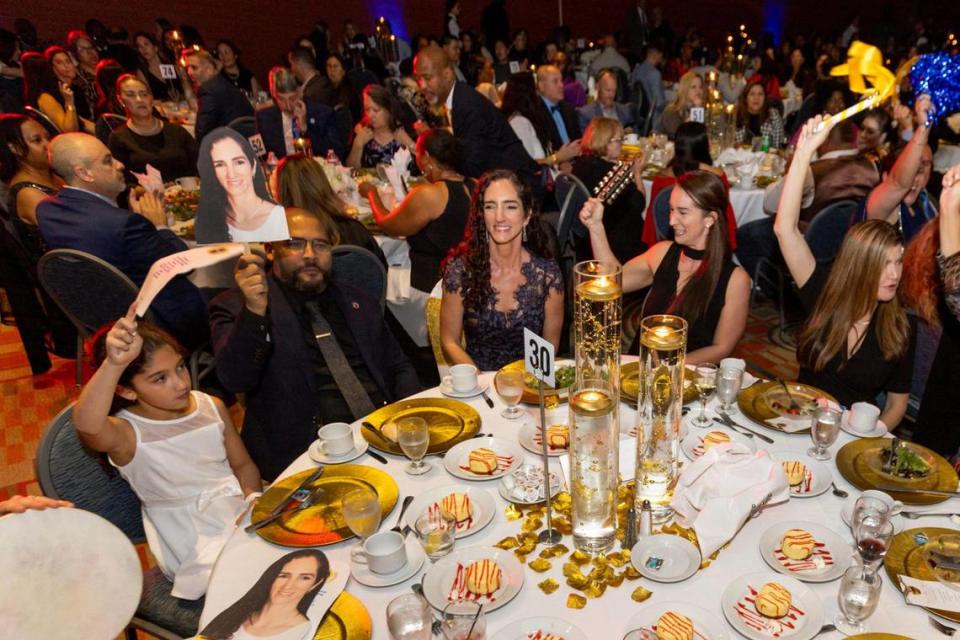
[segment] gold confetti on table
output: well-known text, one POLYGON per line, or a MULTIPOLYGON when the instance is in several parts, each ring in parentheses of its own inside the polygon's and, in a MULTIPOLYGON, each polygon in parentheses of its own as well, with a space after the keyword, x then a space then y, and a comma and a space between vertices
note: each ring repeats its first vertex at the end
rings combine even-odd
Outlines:
POLYGON ((537 558, 529 563, 528 566, 536 572, 541 573, 546 571, 552 568, 552 564, 547 560, 543 558, 537 558))
POLYGON ((632 565, 628 565, 623 574, 627 580, 635 580, 641 578, 641 573, 632 565))
POLYGON ((505 509, 505 515, 508 521, 513 521, 517 520, 523 516, 522 512, 517 506, 513 504, 509 504, 505 509))
POLYGON ((516 538, 517 537, 508 537, 501 540, 494 545, 495 547, 506 550, 512 549, 516 547, 520 544, 516 538))
POLYGON ((580 550, 575 550, 570 556, 571 561, 579 565, 583 565, 588 563, 592 560, 592 556, 590 554, 580 550))
POLYGON ((569 548, 565 545, 561 543, 542 549, 539 555, 542 558, 549 559, 559 557, 569 552, 569 548))
POLYGON ((632 593, 631 596, 632 600, 638 602, 642 602, 648 599, 653 593, 647 589, 642 586, 638 586, 632 593))
POLYGON ((583 596, 576 594, 571 593, 568 596, 566 604, 567 608, 576 609, 581 609, 585 607, 587 603, 587 599, 583 596))
POLYGON ((591 580, 588 585, 584 590, 584 592, 588 598, 598 598, 603 595, 607 587, 606 583, 601 580, 591 580))
POLYGON ((549 578, 544 580, 537 585, 541 590, 541 591, 547 595, 549 595, 556 591, 560 586, 558 582, 551 578, 549 578))

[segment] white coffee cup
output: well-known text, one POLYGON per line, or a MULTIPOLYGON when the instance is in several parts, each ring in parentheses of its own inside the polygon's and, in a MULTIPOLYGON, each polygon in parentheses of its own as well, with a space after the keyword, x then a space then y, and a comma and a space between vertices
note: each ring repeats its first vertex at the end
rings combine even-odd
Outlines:
POLYGON ((185 191, 195 191, 199 189, 200 185, 199 178, 194 176, 186 176, 175 179, 175 183, 185 191))
POLYGON ((450 375, 444 377, 443 382, 445 386, 451 387, 454 391, 464 393, 476 389, 478 382, 477 368, 473 365, 469 364, 459 364, 450 367, 450 375))
POLYGON ((881 501, 887 505, 889 510, 890 515, 897 515, 902 511, 903 503, 894 499, 888 494, 884 492, 876 490, 867 490, 862 493, 860 497, 865 496, 881 501))
POLYGON ((865 402, 856 402, 852 406, 849 412, 848 422, 852 430, 861 433, 867 433, 871 432, 876 428, 880 413, 880 409, 872 404, 865 402))
POLYGON ((624 136, 624 143, 631 145, 636 145, 639 140, 638 134, 634 133, 629 133, 624 136))
POLYGON ((327 424, 318 430, 319 445, 322 452, 327 455, 334 456, 342 455, 351 451, 354 447, 354 437, 352 428, 349 424, 341 422, 336 422, 327 424))
POLYGON ((380 574, 389 574, 398 571, 406 565, 408 560, 404 535, 394 531, 387 531, 372 535, 363 543, 361 551, 354 556, 355 561, 367 564, 372 572, 380 574))

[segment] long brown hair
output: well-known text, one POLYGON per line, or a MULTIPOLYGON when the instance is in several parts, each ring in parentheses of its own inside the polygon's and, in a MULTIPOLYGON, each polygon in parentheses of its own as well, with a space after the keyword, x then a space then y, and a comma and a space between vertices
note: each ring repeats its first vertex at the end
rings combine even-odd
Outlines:
POLYGON ((314 160, 301 153, 286 156, 280 162, 276 170, 276 196, 280 204, 286 207, 294 207, 304 209, 315 214, 322 213, 337 218, 351 219, 345 210, 344 205, 331 186, 322 167, 314 160))
POLYGON ((726 232, 727 225, 725 219, 728 200, 726 190, 721 179, 713 173, 700 170, 685 173, 678 177, 675 188, 682 190, 690 197, 705 216, 714 212, 717 216, 717 222, 709 227, 704 256, 698 269, 672 303, 670 312, 683 317, 691 324, 704 315, 713 297, 725 264, 730 260, 730 252, 726 232))
POLYGON ((736 127, 741 128, 746 127, 749 121, 750 113, 747 104, 747 99, 749 91, 755 86, 759 86, 763 91, 764 99, 760 111, 757 115, 764 121, 768 118, 769 100, 764 83, 760 80, 754 79, 749 82, 741 92, 737 100, 735 109, 736 127))
POLYGON ((816 372, 822 371, 837 354, 842 354, 843 367, 848 359, 847 342, 849 330, 857 320, 867 314, 876 306, 875 315, 877 338, 884 361, 895 361, 903 356, 908 348, 910 329, 907 313, 900 299, 900 291, 890 302, 877 302, 877 292, 885 264, 887 249, 902 245, 902 236, 897 229, 885 221, 871 220, 853 226, 847 233, 823 290, 820 294, 812 312, 802 329, 797 342, 797 355, 799 363, 816 372))
POLYGON ((905 252, 901 291, 904 303, 932 326, 940 326, 938 307, 943 288, 936 256, 940 243, 939 218, 934 218, 926 223, 910 242, 905 252))

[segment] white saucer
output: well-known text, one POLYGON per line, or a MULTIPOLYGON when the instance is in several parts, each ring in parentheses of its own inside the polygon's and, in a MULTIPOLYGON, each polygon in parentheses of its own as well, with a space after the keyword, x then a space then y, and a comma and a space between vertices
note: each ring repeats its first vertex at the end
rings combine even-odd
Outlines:
POLYGON ((319 440, 315 440, 308 448, 308 456, 315 462, 322 464, 337 464, 351 461, 359 457, 365 453, 369 447, 369 443, 363 438, 359 431, 359 425, 353 426, 354 438, 354 448, 344 454, 336 455, 329 455, 320 450, 319 440))
MULTIPOLYGON (((537 442, 540 438, 541 431, 539 426, 532 422, 525 422, 521 427, 518 434, 518 439, 521 446, 525 449, 537 455, 542 455, 542 442, 537 442)), ((552 447, 548 445, 547 452, 548 456, 560 456, 569 454, 569 447, 559 448, 552 447)))
POLYGON ((810 640, 819 634, 825 616, 822 599, 806 585, 789 576, 767 571, 740 576, 730 582, 721 596, 721 604, 724 615, 732 627, 743 636, 751 640, 769 640, 776 637, 793 640, 810 640), (792 603, 787 615, 780 619, 766 618, 755 612, 753 602, 756 592, 767 582, 776 582, 791 591, 792 603))
POLYGON ((505 605, 520 592, 524 581, 524 567, 515 556, 513 552, 491 547, 470 547, 456 550, 436 561, 426 572, 422 582, 425 599, 436 609, 443 610, 449 603, 467 600, 472 600, 482 603, 484 612, 488 613, 505 605), (464 569, 473 563, 483 559, 491 560, 496 563, 502 572, 500 587, 490 596, 475 596, 464 592, 464 569))
POLYGON ((489 381, 485 380, 481 377, 478 377, 478 385, 472 389, 464 392, 454 390, 451 386, 441 382, 438 388, 440 392, 444 395, 455 398, 470 398, 481 394, 489 388, 489 381))
POLYGON ((874 429, 865 433, 854 430, 849 423, 850 410, 845 410, 842 415, 840 424, 840 428, 845 432, 857 438, 876 438, 885 436, 889 432, 886 426, 882 421, 878 419, 874 429))
MULTIPOLYGON (((522 505, 532 505, 541 503, 545 501, 545 485, 542 467, 534 465, 521 465, 510 474, 503 476, 498 484, 498 491, 501 497, 509 502, 522 505), (526 486, 528 491, 524 491, 517 486, 517 479, 526 486), (529 493, 537 493, 536 498, 531 497, 529 493), (536 487, 531 487, 530 484, 536 484, 536 487)), ((551 471, 551 496, 554 496, 563 489, 561 477, 555 471, 551 471)))
POLYGON ((670 583, 683 581, 695 574, 700 566, 702 559, 699 549, 688 540, 679 536, 668 534, 659 534, 644 537, 631 549, 631 561, 635 568, 645 577, 658 582, 670 583), (652 556, 663 561, 659 568, 647 567, 647 562, 652 556))
POLYGON ((827 582, 840 578, 850 565, 853 559, 853 552, 850 544, 846 542, 834 531, 817 523, 800 521, 784 521, 773 525, 762 534, 759 545, 761 555, 770 567, 782 574, 791 576, 804 582, 827 582), (817 544, 813 554, 805 561, 792 560, 786 557, 780 549, 784 533, 791 529, 801 529, 810 533, 817 544))
POLYGON ((523 449, 515 443, 502 439, 488 436, 483 438, 473 438, 459 443, 445 453, 443 459, 443 466, 453 476, 468 480, 487 480, 496 479, 506 475, 521 465, 525 457, 523 449), (492 474, 476 474, 469 469, 469 453, 478 448, 485 448, 493 450, 497 454, 498 466, 492 474))
POLYGON ((419 494, 410 505, 405 515, 404 524, 414 530, 417 519, 431 508, 436 509, 435 504, 451 493, 458 493, 468 495, 472 508, 472 517, 464 523, 458 523, 456 537, 458 539, 475 534, 492 521, 496 511, 496 504, 493 497, 486 491, 475 486, 461 485, 452 485, 431 489, 419 494))
POLYGON ((406 537, 405 544, 408 561, 402 568, 395 572, 388 574, 381 574, 370 571, 368 564, 350 561, 351 576, 361 584, 371 587, 386 587, 401 583, 415 575, 423 565, 426 557, 424 550, 414 534, 406 537))

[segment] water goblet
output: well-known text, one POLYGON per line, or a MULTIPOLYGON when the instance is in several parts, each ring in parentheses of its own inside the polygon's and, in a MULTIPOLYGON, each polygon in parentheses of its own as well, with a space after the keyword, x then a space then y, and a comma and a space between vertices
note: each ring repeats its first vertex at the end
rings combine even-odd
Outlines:
POLYGON ((360 538, 360 543, 351 550, 351 558, 354 562, 365 563, 367 559, 362 552, 363 543, 378 530, 381 521, 382 511, 378 496, 374 491, 364 488, 357 488, 344 495, 341 500, 341 509, 345 523, 355 535, 360 538))
POLYGON ((731 404, 736 400, 741 388, 743 375, 742 369, 731 367, 726 367, 720 369, 717 375, 717 383, 716 394, 721 403, 717 413, 728 416, 731 414, 731 404))
POLYGON ((501 370, 497 372, 494 382, 496 390, 499 397, 508 407, 500 413, 502 417, 512 420, 517 419, 523 416, 524 412, 517 406, 521 400, 524 388, 524 372, 517 370, 501 370))
POLYGON ((405 455, 411 459, 411 463, 404 467, 404 471, 411 475, 422 475, 432 468, 431 464, 423 460, 429 445, 429 431, 427 423, 423 418, 415 417, 408 417, 397 421, 398 442, 405 455))
POLYGON ((811 430, 811 436, 814 446, 807 450, 807 455, 818 460, 830 460, 832 456, 826 449, 835 442, 838 436, 841 414, 839 410, 827 407, 819 407, 812 419, 811 430))
POLYGON ((855 565, 848 568, 841 579, 838 595, 838 602, 840 613, 836 620, 836 626, 838 630, 847 635, 859 634, 864 631, 863 621, 870 617, 876 609, 879 599, 882 583, 880 575, 875 571, 870 571, 865 566, 855 565))
POLYGON ((388 605, 386 612, 389 632, 393 640, 432 640, 433 611, 425 599, 414 593, 408 593, 393 599, 388 605))
POLYGON ((716 383, 718 369, 717 365, 707 363, 696 366, 694 384, 699 396, 701 404, 701 410, 699 415, 691 421, 695 427, 708 428, 712 423, 710 419, 706 416, 705 408, 708 397, 716 390, 717 382, 716 383))

